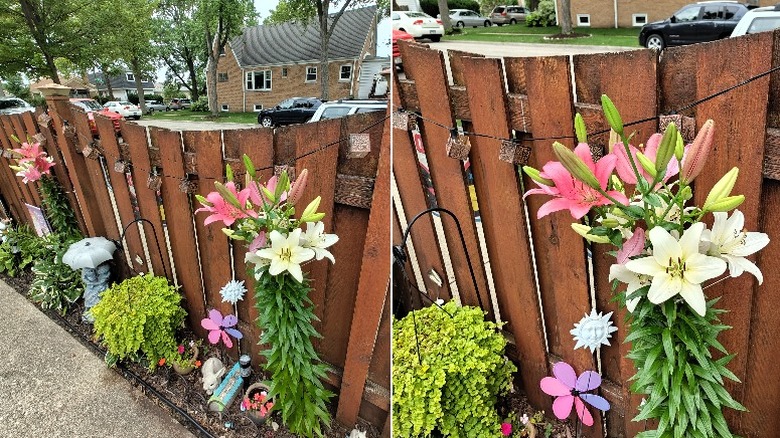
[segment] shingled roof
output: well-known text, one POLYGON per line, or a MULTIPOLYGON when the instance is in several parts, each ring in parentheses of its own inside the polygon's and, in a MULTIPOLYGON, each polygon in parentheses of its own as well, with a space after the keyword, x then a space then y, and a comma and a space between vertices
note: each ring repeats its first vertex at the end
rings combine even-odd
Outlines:
MULTIPOLYGON (((243 34, 233 39, 229 44, 240 66, 244 67, 253 66, 279 65, 319 61, 320 53, 320 31, 317 22, 312 22, 307 25, 299 23, 286 23, 274 25, 262 25, 244 29, 243 34)), ((373 24, 375 20, 376 6, 345 11, 337 23, 329 43, 329 58, 334 59, 359 58, 369 32, 373 31, 373 24)))

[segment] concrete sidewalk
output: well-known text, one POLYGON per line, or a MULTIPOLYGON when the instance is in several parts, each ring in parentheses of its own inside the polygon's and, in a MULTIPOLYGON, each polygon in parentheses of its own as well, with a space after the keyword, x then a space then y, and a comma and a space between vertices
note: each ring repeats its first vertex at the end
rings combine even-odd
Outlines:
POLYGON ((181 438, 194 436, 142 393, 114 371, 107 368, 104 362, 6 284, 0 280, 0 318, 2 329, 0 336, 0 349, 4 350, 0 358, 0 437, 18 438, 25 437, 52 437, 75 438, 100 437, 145 438, 160 437, 181 438))

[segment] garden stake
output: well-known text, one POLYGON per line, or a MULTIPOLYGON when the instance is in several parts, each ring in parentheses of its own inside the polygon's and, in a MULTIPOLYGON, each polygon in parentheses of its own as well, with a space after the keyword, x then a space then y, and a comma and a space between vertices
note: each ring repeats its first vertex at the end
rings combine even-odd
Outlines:
MULTIPOLYGON (((140 222, 144 222, 148 224, 152 229, 160 258, 162 263, 164 272, 166 276, 166 278, 170 278, 171 276, 166 265, 160 245, 156 229, 152 223, 149 219, 142 218, 135 219, 125 226, 121 235, 119 241, 114 241, 120 249, 124 249, 121 242, 124 241, 126 234, 128 230, 131 226, 140 222)), ((133 268, 131 262, 131 270, 136 274, 140 273, 133 268)))

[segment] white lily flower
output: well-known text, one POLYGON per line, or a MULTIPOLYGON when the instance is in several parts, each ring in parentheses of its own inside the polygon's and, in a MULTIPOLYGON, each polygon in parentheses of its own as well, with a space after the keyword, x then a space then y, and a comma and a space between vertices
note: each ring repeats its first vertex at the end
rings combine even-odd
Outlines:
POLYGON ((287 270, 299 282, 304 281, 300 264, 314 258, 315 253, 312 249, 304 248, 299 245, 300 241, 301 229, 297 228, 286 236, 275 230, 270 233, 271 247, 259 250, 255 253, 258 257, 270 260, 269 274, 275 276, 287 270))
MULTIPOLYGON (((626 297, 630 296, 635 291, 651 283, 652 278, 647 275, 639 274, 630 270, 624 264, 613 264, 610 268, 609 281, 611 282, 616 279, 623 283, 627 284, 626 297)), ((637 298, 626 300, 626 307, 629 312, 633 312, 642 297, 637 297, 637 298)))
POLYGON ((703 240, 709 242, 708 254, 722 259, 728 263, 730 277, 737 277, 746 271, 754 275, 761 285, 763 281, 763 276, 760 270, 753 262, 749 261, 746 257, 764 248, 769 242, 768 234, 757 232, 747 232, 744 228, 744 214, 736 209, 729 219, 727 212, 714 212, 714 222, 712 230, 705 230, 702 236, 703 240))
POLYGON ((718 258, 699 253, 699 244, 705 225, 700 222, 693 225, 683 233, 682 237, 678 240, 661 227, 655 227, 648 233, 653 249, 652 256, 632 260, 626 263, 626 268, 638 274, 648 275, 652 277, 652 282, 647 297, 653 304, 659 304, 679 294, 699 315, 704 316, 706 312, 706 300, 701 285, 704 281, 720 276, 726 269, 726 262, 718 258))
POLYGON ((326 257, 334 264, 335 260, 332 254, 326 249, 338 241, 338 237, 334 234, 328 234, 324 233, 324 223, 320 221, 315 223, 308 222, 305 234, 301 238, 300 243, 302 247, 311 249, 315 252, 316 260, 320 260, 326 257))

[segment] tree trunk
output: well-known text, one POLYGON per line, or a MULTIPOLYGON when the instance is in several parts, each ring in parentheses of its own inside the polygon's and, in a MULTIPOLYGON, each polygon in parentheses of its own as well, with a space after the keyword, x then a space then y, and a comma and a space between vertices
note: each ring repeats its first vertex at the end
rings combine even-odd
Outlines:
POLYGON ((562 35, 563 34, 567 35, 572 33, 571 8, 570 0, 561 0, 561 7, 559 13, 559 17, 562 35))
POLYGON ((321 48, 320 53, 319 73, 321 85, 321 100, 325 101, 329 100, 329 83, 330 75, 328 62, 329 52, 328 48, 330 36, 328 32, 328 16, 326 12, 320 16, 320 34, 321 32, 320 44, 321 48))
POLYGON ((440 16, 444 28, 445 34, 451 33, 452 28, 452 24, 450 20, 449 13, 449 9, 448 5, 447 0, 438 0, 438 4, 440 16))
POLYGON ((142 80, 142 72, 139 66, 138 60, 134 57, 131 61, 131 69, 133 73, 135 81, 135 86, 136 90, 139 100, 139 106, 143 114, 147 113, 146 112, 146 107, 143 87, 142 80))
POLYGON ((41 20, 35 5, 29 0, 20 0, 20 4, 26 22, 31 34, 37 45, 43 55, 52 80, 57 84, 61 84, 57 68, 54 62, 54 58, 48 50, 49 46, 46 36, 41 29, 44 25, 41 20))
POLYGON ((212 41, 209 42, 210 46, 208 54, 207 68, 206 68, 208 100, 209 109, 212 116, 218 116, 219 114, 217 90, 217 66, 219 59, 219 36, 221 33, 221 23, 217 29, 212 41))
POLYGON ((101 65, 101 71, 102 77, 105 82, 110 100, 114 100, 114 96, 113 91, 108 73, 108 69, 105 65, 101 65))
POLYGON ((190 57, 187 61, 188 70, 190 77, 190 87, 188 87, 191 93, 191 99, 193 103, 197 101, 200 97, 199 92, 197 76, 193 60, 190 57))

